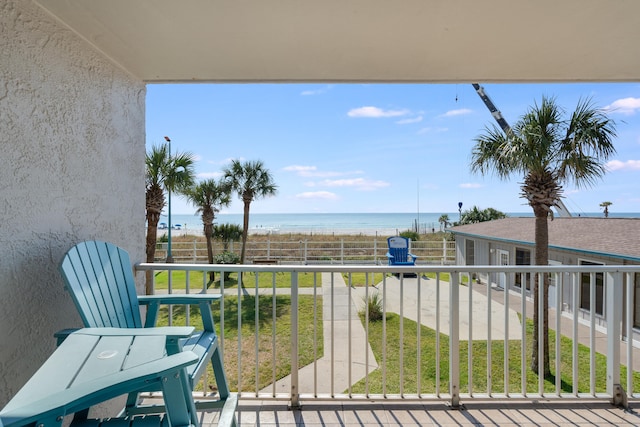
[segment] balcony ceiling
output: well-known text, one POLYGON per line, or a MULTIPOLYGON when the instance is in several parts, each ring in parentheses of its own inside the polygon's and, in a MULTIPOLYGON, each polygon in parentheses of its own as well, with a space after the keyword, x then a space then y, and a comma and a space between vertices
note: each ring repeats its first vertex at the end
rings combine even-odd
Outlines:
POLYGON ((268 81, 299 82, 451 82, 640 81, 640 0, 630 0, 314 0, 33 0, 128 72, 145 82, 263 82, 268 81))

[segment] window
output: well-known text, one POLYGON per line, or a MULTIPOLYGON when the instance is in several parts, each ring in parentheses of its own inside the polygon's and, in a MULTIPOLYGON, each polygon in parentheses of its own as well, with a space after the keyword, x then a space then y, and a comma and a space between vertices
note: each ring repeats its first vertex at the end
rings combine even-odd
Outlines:
MULTIPOLYGON (((595 281, 595 312, 599 315, 603 315, 604 295, 604 274, 601 272, 593 274, 595 281)), ((592 273, 581 273, 580 308, 586 310, 590 310, 591 307, 590 302, 591 277, 592 273)), ((580 265, 602 265, 604 264, 585 261, 580 261, 580 265)))
POLYGON ((474 240, 466 239, 465 240, 465 259, 466 265, 475 265, 475 247, 474 240))
MULTIPOLYGON (((518 265, 531 265, 531 251, 524 249, 516 248, 516 252, 515 257, 516 257, 515 264, 518 265)), ((531 289, 531 277, 530 273, 515 273, 515 285, 518 287, 522 287, 523 282, 526 282, 526 289, 529 290, 531 289)))

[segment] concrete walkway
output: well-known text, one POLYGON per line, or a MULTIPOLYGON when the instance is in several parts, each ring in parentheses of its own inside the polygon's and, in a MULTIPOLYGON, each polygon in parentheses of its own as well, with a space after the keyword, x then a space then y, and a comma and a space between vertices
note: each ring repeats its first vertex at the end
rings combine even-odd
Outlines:
MULTIPOLYGON (((314 363, 299 369, 299 394, 336 394, 343 393, 352 384, 356 383, 378 367, 375 357, 367 340, 364 328, 358 316, 358 310, 353 300, 358 297, 352 289, 352 298, 349 300, 349 289, 346 285, 341 274, 334 272, 332 281, 332 273, 322 273, 323 321, 324 355, 314 363)), ((291 391, 291 377, 288 376, 276 382, 275 393, 287 393, 291 391)), ((266 393, 273 393, 273 384, 260 391, 266 393)))
MULTIPOLYGON (((436 331, 438 316, 440 321, 439 326, 439 332, 449 335, 449 315, 450 307, 449 296, 450 286, 448 282, 441 281, 437 283, 435 279, 421 278, 402 278, 402 284, 400 279, 395 277, 387 277, 386 282, 386 303, 387 311, 399 314, 418 323, 418 316, 420 323, 436 331), (439 301, 439 316, 436 302, 439 301), (420 309, 418 313, 418 302, 420 302, 420 309)), ((470 333, 474 340, 487 340, 490 328, 492 340, 504 340, 507 335, 509 339, 521 340, 521 325, 516 311, 508 310, 508 333, 505 329, 505 306, 498 303, 491 303, 491 312, 489 316, 487 295, 474 291, 470 292, 468 287, 464 286, 460 288, 459 303, 459 334, 460 340, 468 340, 470 333), (471 304, 472 310, 468 310, 471 304)), ((361 301, 365 293, 365 288, 355 288, 354 292, 362 296, 357 300, 361 301)), ((380 282, 375 288, 382 295, 384 286, 380 282)))

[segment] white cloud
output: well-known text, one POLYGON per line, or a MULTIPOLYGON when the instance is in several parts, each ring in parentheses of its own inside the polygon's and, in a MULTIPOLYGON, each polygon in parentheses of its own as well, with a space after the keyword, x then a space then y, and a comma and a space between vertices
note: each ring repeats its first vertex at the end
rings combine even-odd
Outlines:
POLYGON ((626 161, 614 160, 606 163, 605 167, 610 171, 623 170, 640 170, 640 160, 628 160, 626 161))
POLYGON ((407 110, 385 110, 377 107, 369 106, 363 106, 365 107, 356 108, 351 110, 346 114, 350 117, 378 118, 397 117, 406 115, 410 112, 407 110))
POLYGON ((208 161, 208 163, 213 164, 230 164, 233 160, 242 162, 246 161, 246 158, 242 157, 238 157, 240 158, 227 158, 220 161, 208 161))
POLYGON ((325 191, 320 191, 316 192, 305 192, 297 194, 295 197, 301 199, 312 199, 333 200, 337 200, 340 198, 336 194, 331 192, 325 191))
POLYGON ((640 109, 640 98, 627 97, 629 98, 618 99, 611 104, 603 108, 614 113, 618 113, 627 115, 631 115, 640 109))
POLYGON ((458 186, 461 188, 472 189, 478 188, 482 188, 482 185, 478 183, 462 183, 458 186))
POLYGON ((300 174, 312 173, 312 172, 317 170, 317 168, 318 167, 314 166, 292 165, 291 166, 287 166, 282 169, 285 171, 296 172, 300 174))
POLYGON ((307 96, 320 95, 328 92, 332 87, 332 85, 328 85, 324 87, 319 89, 313 90, 308 90, 301 92, 302 97, 303 96, 307 96))
POLYGON ((218 178, 223 176, 223 173, 221 172, 206 172, 202 173, 198 173, 196 177, 202 180, 208 179, 212 179, 218 178))
POLYGON ((414 118, 401 119, 403 120, 396 121, 396 124, 400 124, 400 125, 416 123, 420 122, 423 120, 423 116, 418 116, 414 118))
POLYGON ((463 109, 459 109, 447 111, 446 113, 440 115, 439 117, 452 117, 456 116, 465 115, 472 113, 472 110, 464 108, 463 109))
POLYGON ((369 191, 374 190, 380 188, 388 187, 390 184, 387 182, 379 180, 370 180, 362 178, 355 178, 351 179, 327 180, 321 182, 322 185, 330 187, 352 187, 362 191, 369 191))
POLYGON ((298 176, 307 177, 321 177, 321 178, 342 176, 349 175, 353 175, 362 174, 362 171, 347 171, 343 172, 333 171, 318 171, 316 166, 310 166, 293 165, 282 168, 284 171, 295 172, 298 176))

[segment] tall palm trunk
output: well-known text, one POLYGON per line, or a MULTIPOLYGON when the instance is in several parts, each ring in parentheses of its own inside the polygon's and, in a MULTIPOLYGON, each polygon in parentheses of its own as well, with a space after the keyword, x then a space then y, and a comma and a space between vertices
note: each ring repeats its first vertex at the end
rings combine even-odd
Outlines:
MULTIPOLYGON (((212 243, 213 227, 213 223, 204 223, 204 232, 206 240, 207 248, 207 255, 209 264, 214 264, 213 255, 213 247, 212 243)), ((209 276, 211 282, 215 281, 215 271, 210 271, 209 276)))
POLYGON ((240 261, 241 265, 245 263, 245 257, 246 245, 248 233, 249 221, 250 201, 244 200, 244 214, 243 223, 242 244, 240 261))
MULTIPOLYGON (((548 303, 548 294, 549 290, 548 281, 548 274, 544 273, 540 279, 539 273, 534 276, 533 293, 534 293, 533 322, 534 323, 533 330, 531 367, 532 371, 540 375, 539 368, 539 341, 540 337, 539 322, 540 324, 539 313, 540 305, 542 305, 543 327, 542 335, 543 341, 542 356, 542 366, 544 378, 550 375, 549 344, 548 303), (541 301, 539 287, 542 283, 543 289, 543 295, 541 301)), ((535 217, 535 265, 548 265, 548 209, 542 205, 533 206, 535 217)))
MULTIPOLYGON (((160 219, 161 212, 164 205, 164 195, 162 189, 158 186, 149 189, 146 194, 146 209, 147 225, 146 248, 146 263, 154 263, 157 238, 157 226, 160 219)), ((147 270, 145 274, 145 293, 150 296, 153 292, 153 271, 147 270)))

